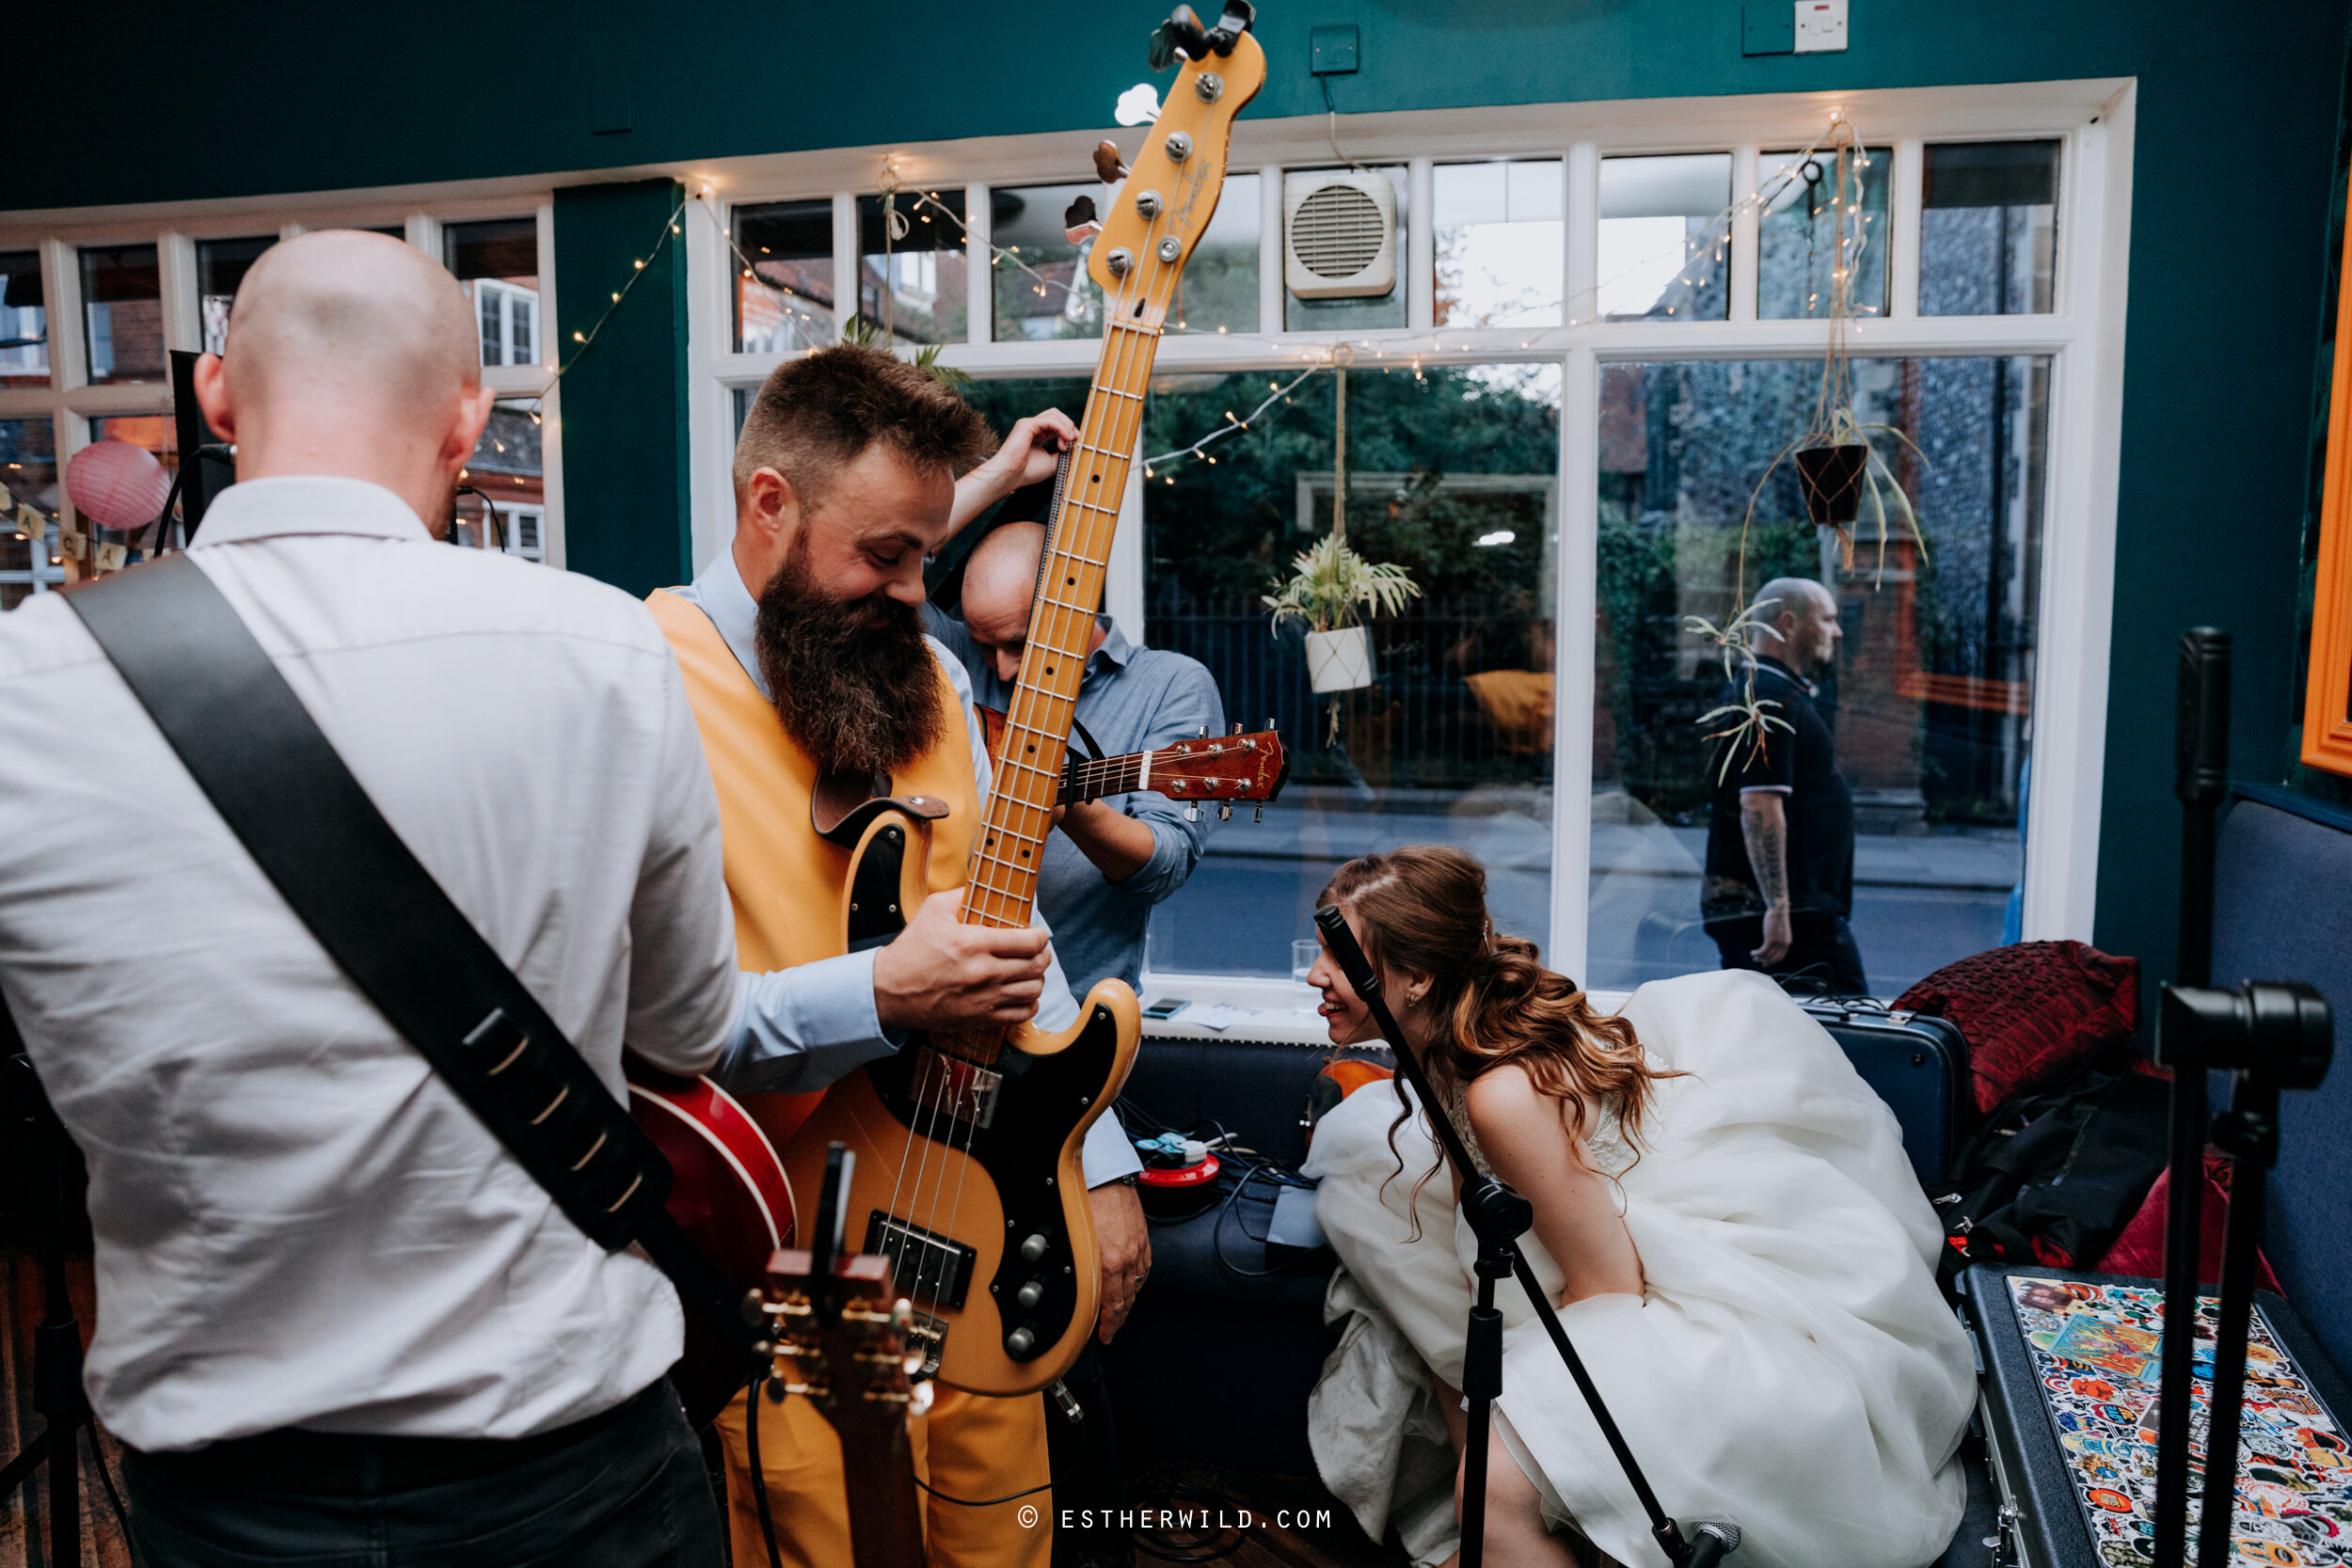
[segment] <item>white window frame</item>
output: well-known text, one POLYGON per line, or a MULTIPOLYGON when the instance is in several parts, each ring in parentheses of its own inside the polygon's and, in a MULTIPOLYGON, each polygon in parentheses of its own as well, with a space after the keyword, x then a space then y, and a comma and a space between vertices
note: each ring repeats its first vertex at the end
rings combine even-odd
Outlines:
MULTIPOLYGON (((1393 113, 1348 116, 1338 134, 1349 157, 1408 167, 1408 324, 1402 330, 1169 336, 1160 343, 1158 368, 1177 372, 1278 372, 1333 341, 1370 342, 1372 359, 1439 365, 1553 362, 1563 370, 1555 614, 1562 628, 1596 625, 1599 371, 1604 364, 1681 358, 1819 357, 1828 342, 1821 320, 1756 320, 1756 219, 1750 210, 1734 218, 1729 320, 1596 323, 1588 317, 1556 328, 1431 330, 1433 166, 1489 157, 1563 158, 1566 188, 1564 298, 1594 294, 1601 157, 1730 150, 1737 195, 1752 190, 1773 150, 1811 144, 1842 109, 1870 147, 1891 146, 1889 313, 1850 325, 1851 352, 1871 357, 2044 355, 2051 373, 2023 924, 2026 939, 2090 938, 2095 908, 2114 564, 2137 82, 2113 79, 1393 113), (1929 142, 2053 138, 2061 141, 2058 261, 2050 314, 1924 318, 1917 313, 1922 147, 1929 142)), ((733 261, 724 240, 734 205, 831 195, 834 203, 838 296, 854 299, 856 195, 873 190, 885 153, 911 185, 960 185, 981 230, 992 186, 1068 182, 1103 132, 842 150, 677 166, 690 186, 690 370, 693 557, 706 562, 732 535, 732 396, 791 356, 732 353, 733 261)), ((1557 967, 1581 974, 1587 947, 1596 646, 1590 635, 1558 638, 1550 950, 1557 967)), ((1324 116, 1236 123, 1228 167, 1261 175, 1261 323, 1280 320, 1280 171, 1331 164, 1324 116)), ((981 378, 1089 376, 1099 349, 1092 340, 994 343, 986 287, 974 288, 966 341, 944 349, 940 361, 981 378)), ((1134 485, 1107 601, 1131 634, 1142 632, 1142 560, 1134 485)), ((1154 974, 1152 983, 1195 996, 1274 1002, 1291 995, 1289 983, 1154 974)), ((987 277, 985 230, 971 240, 971 277, 987 277)), ((1131 151, 1141 133, 1112 132, 1131 151)))
MULTIPOLYGON (((78 252, 83 245, 153 243, 158 248, 166 351, 203 348, 196 261, 198 240, 245 237, 275 230, 282 239, 322 228, 402 229, 405 241, 440 262, 443 224, 531 214, 537 225, 539 265, 538 348, 548 356, 557 341, 552 191, 542 182, 482 182, 432 193, 346 192, 116 208, 15 212, 0 219, 0 250, 35 249, 41 255, 51 370, 48 388, 0 388, 0 420, 50 419, 60 476, 71 457, 90 442, 91 419, 171 414, 169 381, 94 386, 87 379, 78 252)), ((484 367, 482 379, 504 399, 540 398, 546 513, 542 534, 549 564, 564 563, 559 388, 545 364, 484 367)), ((59 515, 71 526, 75 513, 60 487, 59 515)))

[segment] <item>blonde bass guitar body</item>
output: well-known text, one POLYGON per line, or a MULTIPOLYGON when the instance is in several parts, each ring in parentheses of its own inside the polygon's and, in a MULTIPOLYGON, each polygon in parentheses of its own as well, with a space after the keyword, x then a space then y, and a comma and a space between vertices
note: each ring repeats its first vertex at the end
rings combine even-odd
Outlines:
MULTIPOLYGON (((910 1350, 922 1350, 940 1383, 971 1392, 1005 1396, 1041 1389, 1068 1369, 1094 1327, 1098 1295, 1095 1238, 1079 1154, 1087 1131, 1123 1087, 1140 1038, 1140 1010, 1133 990, 1116 980, 1101 983, 1083 1001, 1078 1022, 1059 1035, 1025 1026, 1000 1037, 913 1037, 893 1058, 870 1065, 832 1086, 785 1150, 784 1164, 796 1191, 817 1191, 833 1142, 855 1151, 843 1240, 851 1250, 886 1255, 917 1313, 908 1335, 910 1350)), ((923 883, 925 822, 887 812, 867 827, 858 845, 842 912, 846 952, 885 941, 931 890, 923 883)))

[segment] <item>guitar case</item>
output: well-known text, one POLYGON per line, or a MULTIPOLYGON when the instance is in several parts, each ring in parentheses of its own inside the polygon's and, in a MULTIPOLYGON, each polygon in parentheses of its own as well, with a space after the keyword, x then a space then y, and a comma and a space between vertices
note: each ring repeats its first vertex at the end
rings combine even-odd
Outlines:
MULTIPOLYGON (((2155 1460, 2154 1417, 2162 1293, 2161 1280, 2014 1264, 1978 1264, 1961 1275, 1962 1313, 1975 1341, 1981 1373, 1979 1418, 1998 1508, 1996 1563, 2010 1568, 2153 1568, 2155 1460)), ((2258 1291, 2249 1339, 2233 1561, 2306 1568, 2352 1563, 2352 1434, 2334 1412, 2352 1411, 2352 1392, 2284 1297, 2258 1291)), ((2199 1396, 2192 1426, 2192 1465, 2201 1463, 2215 1296, 2201 1301, 2199 1396)))

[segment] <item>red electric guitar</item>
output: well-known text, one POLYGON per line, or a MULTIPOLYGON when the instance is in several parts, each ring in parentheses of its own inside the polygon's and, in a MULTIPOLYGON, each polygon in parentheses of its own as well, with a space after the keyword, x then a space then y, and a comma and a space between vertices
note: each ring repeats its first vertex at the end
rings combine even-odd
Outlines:
MULTIPOLYGON (((707 1077, 669 1075, 630 1055, 625 1059, 632 1117, 670 1162, 676 1176, 666 1207, 689 1237, 737 1288, 747 1295, 769 1286, 771 1259, 795 1241, 795 1203, 781 1163, 771 1145, 742 1107, 707 1077)), ((695 1311, 686 1314, 684 1355, 670 1373, 691 1422, 699 1431, 745 1386, 739 1359, 695 1311)))

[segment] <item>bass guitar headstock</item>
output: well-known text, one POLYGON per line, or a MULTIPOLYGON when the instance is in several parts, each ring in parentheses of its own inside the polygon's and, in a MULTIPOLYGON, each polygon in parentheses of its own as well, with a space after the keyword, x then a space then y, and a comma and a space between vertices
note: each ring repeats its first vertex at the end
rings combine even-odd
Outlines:
POLYGON ((1248 31, 1255 10, 1243 0, 1228 0, 1216 26, 1204 27, 1189 6, 1178 6, 1169 21, 1152 34, 1152 63, 1154 70, 1179 65, 1178 76, 1116 199, 1104 215, 1088 270, 1124 320, 1157 327, 1186 260, 1207 229, 1224 182, 1232 121, 1263 86, 1266 71, 1263 52, 1248 31))
POLYGON ((839 1437, 855 1568, 923 1568, 926 1561, 907 1420, 930 1408, 931 1384, 914 1380, 925 1358, 907 1350, 913 1309, 897 1290, 887 1257, 848 1253, 841 1244, 854 1154, 837 1142, 831 1148, 809 1248, 779 1248, 770 1260, 762 1302, 773 1323, 774 1364, 765 1387, 770 1401, 803 1396, 819 1410, 839 1437))

